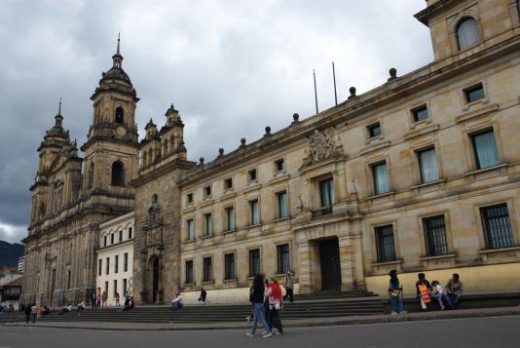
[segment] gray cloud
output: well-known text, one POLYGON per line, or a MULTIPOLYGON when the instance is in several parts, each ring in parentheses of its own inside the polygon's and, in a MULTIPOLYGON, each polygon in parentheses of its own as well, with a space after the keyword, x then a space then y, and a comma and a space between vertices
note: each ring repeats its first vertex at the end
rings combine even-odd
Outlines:
POLYGON ((331 107, 334 102, 330 61, 336 62, 339 99, 345 100, 350 85, 355 85, 361 93, 386 82, 389 67, 395 66, 401 75, 428 63, 432 58, 428 29, 412 17, 425 6, 423 0, 330 0, 326 1, 272 0, 262 2, 182 0, 174 1, 3 1, 0 15, 0 42, 3 48, 0 57, 0 108, 2 115, 0 158, 0 239, 18 240, 25 236, 29 216, 30 196, 29 188, 34 178, 38 160, 36 150, 45 132, 53 124, 59 97, 63 97, 64 125, 82 145, 92 118, 91 96, 103 71, 110 69, 117 33, 122 35, 123 66, 132 79, 141 100, 138 105, 137 120, 142 135, 145 122, 151 117, 160 125, 164 122, 163 115, 170 102, 174 102, 185 123, 185 139, 190 160, 203 156, 208 160, 214 159, 220 146, 229 152, 238 147, 240 137, 246 137, 250 142, 262 136, 265 125, 270 125, 274 131, 288 125, 293 112, 299 112, 303 119, 314 113, 312 69, 317 71, 320 110, 331 107))

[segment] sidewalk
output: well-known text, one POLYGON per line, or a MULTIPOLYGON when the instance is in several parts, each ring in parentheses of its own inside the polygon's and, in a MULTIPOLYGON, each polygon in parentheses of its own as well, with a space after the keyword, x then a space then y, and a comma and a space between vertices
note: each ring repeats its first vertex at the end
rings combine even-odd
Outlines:
MULTIPOLYGON (((514 307, 506 307, 456 310, 450 311, 437 311, 414 313, 395 316, 385 315, 354 316, 311 319, 287 320, 283 322, 284 327, 299 327, 322 326, 347 325, 401 322, 406 321, 417 321, 447 319, 520 315, 520 306, 514 307)), ((35 324, 27 324, 23 322, 5 323, 4 326, 29 326, 54 328, 105 330, 153 331, 164 330, 200 330, 245 329, 251 326, 244 321, 243 323, 230 322, 212 323, 135 323, 113 322, 38 322, 35 324)))

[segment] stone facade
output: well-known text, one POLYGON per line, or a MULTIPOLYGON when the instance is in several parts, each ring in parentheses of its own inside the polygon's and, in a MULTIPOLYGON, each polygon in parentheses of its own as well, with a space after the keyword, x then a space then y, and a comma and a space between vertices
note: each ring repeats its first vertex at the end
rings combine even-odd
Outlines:
MULTIPOLYGON (((137 132, 128 124, 123 142, 107 141, 103 132, 116 128, 108 122, 100 134, 84 146, 86 158, 98 169, 98 161, 104 170, 117 158, 130 170, 131 186, 117 192, 135 212, 133 296, 138 302, 161 303, 170 300, 179 289, 186 292, 185 299, 194 301, 201 286, 208 290, 208 300, 227 301, 246 300, 252 274, 259 271, 282 279, 289 268, 296 272, 297 290, 302 293, 327 289, 356 290, 363 289, 385 294, 389 269, 400 270, 405 286, 413 288, 415 273, 421 270, 443 282, 454 272, 460 273, 468 290, 491 291, 517 288, 520 274, 512 271, 520 266, 520 157, 516 135, 519 131, 520 43, 519 5, 517 0, 458 1, 452 0, 427 0, 427 8, 415 16, 431 30, 435 61, 400 78, 392 68, 387 83, 359 96, 352 87, 350 97, 339 105, 301 121, 296 113, 288 127, 274 133, 267 127, 263 137, 249 144, 243 138, 237 149, 227 154, 221 149, 216 159, 209 163, 188 161, 183 139, 183 121, 173 105, 167 110, 165 123, 159 130, 152 120, 146 125, 146 135, 139 145, 140 165, 135 161, 137 132), (96 157, 102 146, 104 156, 96 157)), ((79 239, 96 234, 97 223, 109 216, 107 210, 65 218, 60 226, 47 216, 48 232, 39 230, 40 222, 30 228, 26 266, 34 267, 35 257, 50 270, 68 265, 43 248, 63 248, 61 239, 75 231, 79 239)), ((33 216, 38 216, 40 196, 60 185, 39 185, 34 186, 33 216)), ((120 98, 125 114, 133 114, 137 99, 129 92, 120 98)), ((82 161, 69 155, 63 166, 79 173, 82 161)), ((58 141, 65 150, 72 146, 61 130, 58 141)), ((98 177, 93 183, 104 189, 112 187, 98 177)), ((95 106, 103 105, 110 115, 110 102, 98 102, 95 106)), ((93 98, 101 98, 106 92, 101 88, 93 98)), ((84 178, 80 198, 87 193, 84 178)), ((48 284, 38 288, 47 295, 48 284)), ((97 239, 93 238, 89 247, 94 250, 97 239)), ((54 169, 56 179, 63 172, 54 169)))

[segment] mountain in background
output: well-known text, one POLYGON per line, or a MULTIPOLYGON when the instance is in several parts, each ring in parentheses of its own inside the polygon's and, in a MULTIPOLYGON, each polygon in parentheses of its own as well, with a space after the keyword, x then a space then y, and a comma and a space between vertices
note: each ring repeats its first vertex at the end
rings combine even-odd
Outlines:
POLYGON ((19 257, 24 256, 24 245, 15 243, 13 244, 4 241, 0 241, 0 268, 6 265, 17 266, 19 257))

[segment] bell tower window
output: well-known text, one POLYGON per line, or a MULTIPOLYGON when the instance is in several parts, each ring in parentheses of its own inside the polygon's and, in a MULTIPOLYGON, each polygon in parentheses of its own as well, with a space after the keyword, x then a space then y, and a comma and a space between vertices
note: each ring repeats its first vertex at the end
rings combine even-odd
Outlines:
POLYGON ((124 186, 124 166, 122 162, 120 161, 115 161, 112 166, 112 176, 111 185, 114 186, 124 186))
POLYGON ((115 111, 115 123, 120 124, 122 124, 124 119, 124 112, 122 107, 117 107, 115 111))
POLYGON ((457 41, 459 50, 464 50, 476 45, 480 40, 478 28, 475 19, 470 17, 466 17, 461 20, 458 25, 456 31, 457 41))

